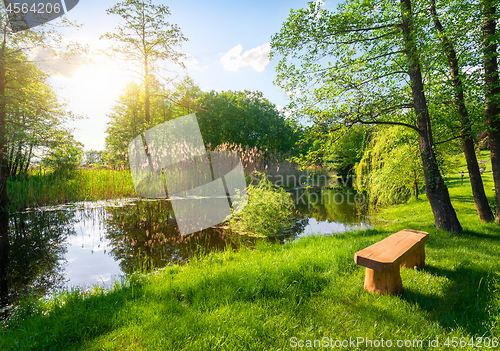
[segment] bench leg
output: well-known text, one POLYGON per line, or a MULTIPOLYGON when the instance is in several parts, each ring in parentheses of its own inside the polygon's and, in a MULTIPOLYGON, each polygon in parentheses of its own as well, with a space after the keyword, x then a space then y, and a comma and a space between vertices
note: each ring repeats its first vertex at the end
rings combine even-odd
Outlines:
POLYGON ((395 267, 392 272, 380 272, 366 267, 366 271, 364 287, 368 292, 380 294, 389 295, 397 293, 402 290, 402 284, 399 267, 395 267))
POLYGON ((417 267, 417 269, 421 269, 425 268, 425 247, 423 243, 422 243, 409 255, 401 265, 401 267, 412 268, 417 267))

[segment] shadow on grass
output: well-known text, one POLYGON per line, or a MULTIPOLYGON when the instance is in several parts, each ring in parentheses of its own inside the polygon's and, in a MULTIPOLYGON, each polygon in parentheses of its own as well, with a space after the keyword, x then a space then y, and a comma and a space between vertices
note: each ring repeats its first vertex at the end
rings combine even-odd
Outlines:
POLYGON ((491 240, 496 242, 500 242, 500 236, 496 233, 486 233, 482 232, 480 233, 473 231, 469 230, 465 230, 459 235, 463 236, 467 236, 475 238, 482 239, 491 240))
MULTIPOLYGON (((472 197, 471 196, 455 195, 452 198, 453 201, 463 203, 469 203, 474 204, 474 201, 472 197)), ((472 207, 468 206, 468 209, 473 210, 475 211, 475 207, 472 207)))
POLYGON ((421 309, 425 310, 444 328, 451 329, 459 327, 466 331, 469 335, 480 336, 485 332, 490 317, 489 308, 493 304, 491 291, 488 289, 495 284, 491 274, 486 271, 461 267, 454 271, 431 266, 428 266, 424 269, 431 274, 448 278, 451 282, 450 286, 446 289, 444 296, 428 295, 413 289, 405 289, 401 296, 403 300, 418 305, 421 309))

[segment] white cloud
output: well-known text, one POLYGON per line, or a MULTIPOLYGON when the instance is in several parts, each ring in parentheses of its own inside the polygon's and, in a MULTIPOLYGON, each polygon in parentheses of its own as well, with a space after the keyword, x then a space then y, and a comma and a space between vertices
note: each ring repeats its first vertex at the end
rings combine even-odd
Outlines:
POLYGON ((208 66, 199 67, 199 61, 190 54, 188 53, 186 53, 184 58, 181 58, 180 61, 184 63, 187 68, 189 68, 199 70, 203 70, 207 68, 208 66))
POLYGON ((249 66, 253 68, 256 72, 262 72, 270 61, 269 59, 270 47, 270 43, 268 42, 262 45, 244 52, 243 54, 240 53, 244 50, 240 44, 236 46, 231 49, 221 57, 220 61, 223 65, 225 70, 230 71, 237 71, 239 67, 244 67, 249 66))
POLYGON ((181 58, 180 61, 184 63, 187 66, 194 66, 199 64, 199 61, 194 58, 191 54, 187 53, 184 58, 181 58))
POLYGON ((72 78, 75 74, 82 66, 86 61, 83 55, 72 55, 68 58, 64 58, 66 53, 60 49, 54 50, 51 52, 40 47, 36 47, 29 55, 29 59, 37 63, 40 69, 51 72, 64 78, 72 78))

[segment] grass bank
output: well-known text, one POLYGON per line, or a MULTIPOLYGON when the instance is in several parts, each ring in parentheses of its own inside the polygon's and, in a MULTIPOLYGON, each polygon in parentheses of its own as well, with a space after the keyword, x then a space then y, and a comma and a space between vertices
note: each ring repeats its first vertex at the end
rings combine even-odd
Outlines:
MULTIPOLYGON (((328 237, 310 237, 285 245, 258 244, 255 250, 228 251, 199 258, 184 266, 172 266, 147 276, 138 274, 106 291, 100 288, 85 293, 78 291, 66 292, 46 302, 26 301, 15 318, 0 330, 0 350, 279 350, 324 348, 333 344, 334 349, 356 350, 447 349, 475 350, 480 346, 491 349, 500 338, 500 228, 496 223, 481 224, 477 217, 468 180, 461 186, 458 172, 448 175, 451 199, 464 229, 459 235, 435 229, 431 209, 425 197, 383 210, 377 215, 382 224, 371 230, 344 233, 328 237), (398 296, 379 296, 369 294, 363 290, 364 268, 354 264, 353 257, 355 252, 405 227, 430 232, 430 238, 426 244, 426 268, 420 271, 401 269, 404 291, 398 296)), ((487 196, 493 201, 489 175, 485 174, 487 196)))
POLYGON ((9 178, 8 185, 8 192, 11 203, 11 208, 15 210, 30 207, 36 207, 46 205, 55 205, 69 202, 86 201, 94 201, 119 198, 132 197, 136 196, 130 171, 126 170, 79 169, 68 173, 46 173, 35 171, 30 174, 13 177, 9 178))

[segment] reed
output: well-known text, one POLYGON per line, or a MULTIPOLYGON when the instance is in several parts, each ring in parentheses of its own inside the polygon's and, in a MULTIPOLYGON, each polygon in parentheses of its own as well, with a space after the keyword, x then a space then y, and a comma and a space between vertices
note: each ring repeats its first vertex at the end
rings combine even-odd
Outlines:
MULTIPOLYGON (((11 203, 11 210, 17 211, 27 208, 81 201, 94 201, 137 196, 134 187, 130 170, 126 169, 106 169, 102 167, 88 167, 69 172, 52 172, 41 169, 32 169, 27 174, 11 177, 8 182, 8 192, 11 203)), ((258 183, 259 179, 256 174, 263 173, 276 186, 291 188, 306 184, 311 175, 318 172, 309 170, 301 170, 299 165, 291 160, 291 154, 266 149, 262 150, 256 147, 251 148, 235 144, 223 144, 216 147, 214 151, 227 151, 236 152, 241 158, 247 179, 247 183, 258 183)), ((170 179, 176 178, 175 183, 180 187, 191 180, 184 175, 197 173, 198 168, 191 170, 188 164, 182 166, 182 171, 177 175, 174 169, 170 174, 170 179)), ((181 149, 176 151, 192 154, 191 150, 181 149)), ((193 166, 200 167, 197 163, 193 166)))
POLYGON ((131 197, 136 196, 131 176, 130 171, 126 170, 88 169, 80 169, 70 172, 56 172, 32 171, 27 174, 9 178, 8 184, 8 192, 11 203, 10 208, 14 211, 47 205, 56 205, 70 202, 87 201, 94 201, 108 199, 131 197))
POLYGON ((291 152, 283 153, 276 150, 263 149, 235 144, 224 143, 214 148, 215 151, 225 151, 236 152, 240 157, 246 174, 250 177, 252 182, 259 182, 258 173, 264 173, 269 180, 275 185, 287 188, 296 187, 308 181, 309 170, 301 170, 299 165, 291 160, 292 159, 291 152))

